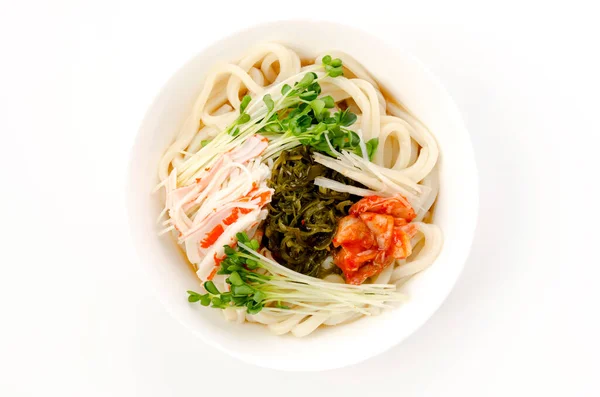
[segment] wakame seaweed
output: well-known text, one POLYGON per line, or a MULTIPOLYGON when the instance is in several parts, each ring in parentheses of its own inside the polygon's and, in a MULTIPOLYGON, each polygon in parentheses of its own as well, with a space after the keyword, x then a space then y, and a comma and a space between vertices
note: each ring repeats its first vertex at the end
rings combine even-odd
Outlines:
POLYGON ((332 240, 336 230, 338 220, 347 214, 349 207, 360 198, 346 193, 341 193, 314 185, 314 179, 320 175, 349 185, 361 186, 337 172, 315 162, 312 158, 312 150, 306 146, 301 146, 288 151, 283 151, 274 164, 268 185, 276 190, 269 206, 269 213, 265 221, 263 243, 272 253, 275 259, 284 266, 303 274, 318 277, 322 274, 321 264, 330 253, 332 240))

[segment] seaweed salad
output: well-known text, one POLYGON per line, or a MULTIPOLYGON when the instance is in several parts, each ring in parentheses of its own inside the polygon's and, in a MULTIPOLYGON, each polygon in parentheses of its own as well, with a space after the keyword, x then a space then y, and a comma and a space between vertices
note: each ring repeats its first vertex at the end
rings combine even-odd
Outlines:
POLYGON ((324 177, 346 184, 356 185, 356 183, 337 172, 315 162, 312 157, 312 150, 304 145, 288 151, 283 151, 273 166, 272 176, 268 183, 275 191, 269 207, 269 212, 265 224, 263 243, 271 252, 274 258, 287 267, 300 273, 315 276, 321 276, 322 269, 321 265, 328 255, 331 255, 331 243, 336 231, 338 220, 348 214, 348 209, 358 198, 347 193, 338 192, 314 185, 314 179, 319 176, 324 177))

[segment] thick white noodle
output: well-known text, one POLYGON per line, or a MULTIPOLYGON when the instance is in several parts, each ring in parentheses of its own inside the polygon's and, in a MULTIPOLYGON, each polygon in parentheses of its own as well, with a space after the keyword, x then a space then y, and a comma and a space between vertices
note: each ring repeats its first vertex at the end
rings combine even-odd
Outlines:
MULTIPOLYGON (((162 185, 167 189, 167 201, 172 200, 170 192, 191 183, 204 172, 189 165, 203 146, 203 141, 214 138, 238 117, 242 96, 248 93, 253 99, 247 111, 259 111, 264 105, 260 98, 268 92, 276 102, 279 97, 282 84, 292 84, 309 71, 317 72, 323 95, 332 95, 336 104, 333 111, 348 107, 357 114, 358 120, 351 128, 366 140, 378 137, 379 143, 372 164, 365 166, 361 181, 371 189, 351 189, 354 194, 365 195, 376 193, 387 195, 401 193, 409 198, 417 213, 415 221, 419 232, 413 240, 413 252, 409 258, 398 261, 367 282, 377 284, 391 284, 400 287, 414 275, 432 264, 442 248, 442 233, 438 226, 422 222, 429 219, 439 190, 438 163, 439 150, 435 138, 425 126, 401 106, 385 97, 377 82, 363 66, 349 55, 339 51, 326 51, 315 58, 314 65, 301 66, 300 55, 283 45, 275 43, 262 43, 253 47, 235 63, 222 63, 211 69, 204 79, 204 85, 172 144, 168 147, 160 161, 158 175, 162 185), (327 77, 320 66, 322 57, 327 54, 342 60, 347 77, 327 77)), ((316 304, 294 312, 268 307, 254 315, 247 314, 243 308, 230 308, 222 311, 227 320, 239 323, 247 321, 265 325, 275 334, 291 333, 296 336, 307 336, 320 326, 331 326, 351 322, 365 316, 359 312, 334 312, 316 304)), ((229 141, 216 139, 212 142, 215 152, 233 149, 229 141)), ((321 178, 316 183, 330 188, 345 190, 337 182, 321 178)), ((224 276, 216 275, 213 280, 221 292, 228 289, 224 276)), ((383 308, 363 305, 360 309, 372 315, 378 314, 383 308)), ((323 279, 328 282, 345 283, 341 275, 331 274, 323 279)), ((361 166, 361 159, 344 153, 345 160, 356 166, 361 166)), ((208 158, 202 167, 208 167, 215 163, 216 158, 208 158)), ((264 155, 269 169, 273 164, 271 156, 264 155)), ((334 161, 325 161, 330 165, 336 165, 334 161)), ((181 213, 182 219, 187 219, 185 213, 181 213)), ((237 171, 233 175, 244 175, 237 171)), ((269 258, 270 253, 262 252, 269 258)))

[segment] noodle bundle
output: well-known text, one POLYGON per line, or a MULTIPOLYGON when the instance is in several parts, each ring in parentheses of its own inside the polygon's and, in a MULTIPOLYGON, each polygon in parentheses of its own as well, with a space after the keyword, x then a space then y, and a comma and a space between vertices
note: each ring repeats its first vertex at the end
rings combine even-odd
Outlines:
POLYGON ((277 334, 307 335, 321 326, 334 326, 379 313, 406 299, 399 289, 409 278, 431 265, 441 250, 443 240, 440 228, 430 222, 439 187, 437 164, 439 149, 434 137, 427 128, 399 103, 386 96, 374 78, 354 58, 342 52, 332 51, 307 59, 279 43, 265 43, 255 46, 236 62, 219 64, 207 73, 201 92, 172 144, 167 148, 158 165, 159 186, 165 188, 165 209, 160 216, 164 233, 172 233, 205 284, 203 293, 190 292, 189 301, 221 309, 228 321, 261 323, 277 334))

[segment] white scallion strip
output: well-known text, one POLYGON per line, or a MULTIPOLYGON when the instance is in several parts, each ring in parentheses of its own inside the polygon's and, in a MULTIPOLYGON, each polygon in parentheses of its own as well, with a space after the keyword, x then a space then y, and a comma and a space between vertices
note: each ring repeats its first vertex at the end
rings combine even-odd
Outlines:
POLYGON ((430 188, 426 186, 420 185, 401 175, 393 174, 389 174, 387 169, 370 162, 355 154, 347 151, 342 151, 341 155, 337 159, 316 152, 313 157, 316 162, 341 173, 342 175, 361 183, 382 196, 391 196, 399 193, 406 197, 414 208, 420 208, 420 203, 422 195, 430 188))
POLYGON ((313 183, 317 186, 329 189, 335 191, 344 193, 348 193, 362 197, 374 195, 386 196, 385 192, 378 192, 349 185, 327 178, 323 177, 316 177, 313 183))

